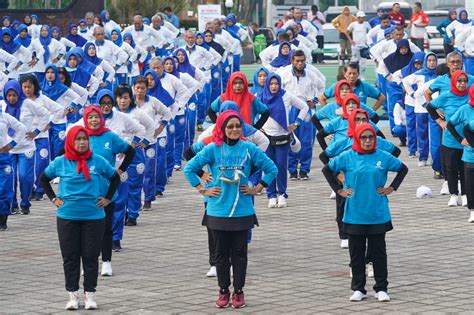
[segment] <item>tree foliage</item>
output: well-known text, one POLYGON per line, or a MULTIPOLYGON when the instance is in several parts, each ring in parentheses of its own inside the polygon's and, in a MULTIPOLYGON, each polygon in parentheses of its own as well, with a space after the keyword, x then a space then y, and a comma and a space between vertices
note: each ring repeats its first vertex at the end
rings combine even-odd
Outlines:
POLYGON ((186 4, 185 0, 175 0, 171 2, 164 0, 118 0, 116 1, 112 1, 112 6, 110 9, 110 13, 113 19, 117 20, 121 23, 130 23, 134 15, 138 12, 147 17, 151 19, 152 16, 161 11, 165 7, 169 6, 173 9, 176 14, 180 13, 181 11, 185 9, 186 4))

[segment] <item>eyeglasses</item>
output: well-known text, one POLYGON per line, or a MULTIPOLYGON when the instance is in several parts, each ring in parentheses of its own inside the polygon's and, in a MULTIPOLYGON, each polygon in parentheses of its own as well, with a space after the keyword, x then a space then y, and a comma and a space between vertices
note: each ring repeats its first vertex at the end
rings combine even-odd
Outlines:
POLYGON ((466 79, 457 79, 457 81, 455 82, 460 83, 466 83, 469 81, 466 79))
POLYGON ((233 125, 228 125, 227 124, 226 129, 230 130, 235 129, 241 129, 242 125, 240 124, 231 124, 233 125))
POLYGON ((113 107, 113 103, 111 102, 101 102, 99 105, 102 107, 113 107))
POLYGON ((369 141, 373 141, 374 140, 374 136, 373 135, 369 135, 367 136, 361 136, 360 138, 361 142, 369 141))
POLYGON ((364 118, 355 118, 355 122, 367 122, 367 118, 366 118, 362 117, 364 118))
POLYGON ((460 64, 463 62, 460 60, 452 60, 447 63, 454 64, 460 64))

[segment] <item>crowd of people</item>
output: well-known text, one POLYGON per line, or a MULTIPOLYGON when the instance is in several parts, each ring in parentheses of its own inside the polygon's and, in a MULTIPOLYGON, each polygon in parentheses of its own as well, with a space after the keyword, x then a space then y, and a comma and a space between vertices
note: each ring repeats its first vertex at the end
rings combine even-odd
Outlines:
POLYGON ((162 197, 173 173, 183 169, 186 179, 203 197, 204 208, 203 225, 207 227, 210 269, 206 276, 217 277, 219 290, 216 306, 240 308, 246 305, 243 290, 245 284, 251 229, 258 224, 253 197, 266 191, 269 209, 288 207, 288 180, 309 180, 313 155, 313 145, 316 139, 322 150, 319 157, 324 165, 322 171, 336 199, 336 219, 342 248, 349 248, 353 295, 351 301, 366 299, 366 267, 375 276, 376 299, 389 302, 385 233, 393 229, 387 196, 399 188, 409 168, 397 158, 406 145, 410 157, 418 158, 420 170, 431 164, 435 178, 445 180, 441 193, 450 195, 448 206, 466 206, 471 212, 468 222, 474 222, 474 186, 470 177, 474 172, 474 94, 471 44, 474 40, 474 25, 464 9, 449 15, 452 22, 443 26, 454 47, 442 65, 435 54, 420 51, 416 28, 424 28, 427 21, 419 3, 415 3, 411 23, 411 43, 406 37, 403 15, 379 15, 379 22, 366 23, 362 11, 354 19, 346 11, 333 22, 341 31, 346 53, 356 58, 344 66, 343 79, 329 82, 312 62, 312 52, 322 41, 321 26, 326 21, 316 7, 306 20, 298 7, 278 28, 276 41, 260 53, 262 64, 255 72, 251 89, 245 75, 240 71, 241 43, 249 38, 249 33, 236 19, 234 14, 208 22, 204 33, 187 30, 183 35, 185 46, 175 46, 179 30, 158 13, 149 20, 137 12, 132 24, 122 29, 105 10, 99 16, 89 12, 83 20, 69 25, 67 35, 63 37, 59 28, 41 24, 36 15, 25 16, 23 25, 4 16, 0 49, 1 78, 0 153, 1 173, 0 230, 6 230, 9 215, 30 213, 33 202, 44 200, 45 194, 57 208, 57 227, 69 300, 65 309, 78 310, 80 297, 78 292, 82 261, 86 309, 97 309, 95 297, 101 255, 101 276, 112 276, 112 253, 121 251, 124 226, 136 226, 141 211, 148 211, 157 206, 156 198, 162 197), (377 66, 377 81, 375 85, 365 81, 362 38, 377 66), (398 146, 389 141, 377 125, 380 119, 377 111, 382 105, 389 115, 391 136, 401 138, 398 146), (387 186, 387 172, 398 173, 387 186), (376 99, 373 108, 367 105, 367 98, 376 99), (230 294, 232 268, 234 293, 230 294))

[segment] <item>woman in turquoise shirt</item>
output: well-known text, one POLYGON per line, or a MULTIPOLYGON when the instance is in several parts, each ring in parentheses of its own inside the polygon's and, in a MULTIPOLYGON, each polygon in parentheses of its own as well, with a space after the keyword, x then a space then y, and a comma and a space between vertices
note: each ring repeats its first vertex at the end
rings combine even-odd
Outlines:
POLYGON ((352 301, 360 301, 366 297, 366 242, 370 251, 370 257, 373 263, 375 282, 374 288, 376 298, 381 302, 391 300, 387 293, 388 281, 387 260, 385 234, 392 229, 391 218, 387 196, 397 189, 408 172, 407 168, 400 160, 388 153, 377 149, 377 137, 374 127, 365 123, 356 127, 353 138, 354 142, 352 149, 343 153, 331 161, 323 169, 323 173, 331 187, 335 191, 342 197, 346 199, 343 221, 343 231, 349 235, 349 247, 352 275, 353 275, 351 288, 354 292, 350 299, 352 301), (398 172, 390 186, 385 187, 388 172, 398 172), (341 187, 336 178, 336 173, 343 173, 345 186, 341 187))
POLYGON ((208 145, 186 164, 183 172, 190 184, 198 190, 201 195, 208 196, 206 214, 203 223, 209 228, 215 242, 216 250, 216 263, 218 282, 220 289, 216 307, 223 308, 229 306, 230 301, 230 270, 231 264, 233 271, 233 282, 234 292, 232 296, 232 306, 236 308, 245 307, 244 295, 242 290, 245 284, 247 264, 247 240, 248 230, 253 228, 257 223, 252 197, 274 180, 277 174, 277 169, 274 163, 255 145, 244 140, 242 133, 242 126, 243 122, 238 112, 229 110, 224 112, 219 115, 213 132, 212 143, 208 145), (212 179, 205 189, 201 184, 199 176, 196 174, 207 164, 212 175, 212 179), (248 185, 252 167, 262 170, 264 174, 261 181, 253 188, 248 185))
POLYGON ((472 85, 469 91, 469 104, 462 106, 449 120, 447 126, 448 131, 450 132, 459 143, 463 145, 463 149, 462 160, 464 164, 464 173, 466 192, 467 206, 471 213, 470 215, 469 222, 474 222, 474 151, 471 143, 473 143, 472 138, 472 132, 470 126, 474 126, 474 85, 472 85))
POLYGON ((98 154, 94 154, 90 151, 89 140, 86 129, 80 126, 73 126, 68 134, 65 143, 65 154, 54 159, 41 175, 41 184, 48 197, 57 208, 57 226, 66 282, 66 289, 69 293, 69 300, 66 306, 67 310, 77 310, 79 302, 79 285, 81 262, 83 267, 84 273, 85 309, 96 309, 95 294, 98 275, 98 258, 104 232, 105 220, 104 207, 109 205, 120 182, 120 177, 110 163, 98 154), (57 196, 51 186, 50 181, 56 177, 60 178, 57 196))
MULTIPOLYGON (((456 206, 460 205, 467 206, 467 200, 465 186, 464 168, 462 159, 463 151, 463 145, 458 142, 450 132, 443 132, 442 138, 441 153, 445 169, 445 176, 447 179, 449 190, 451 196, 447 206, 456 206), (458 181, 461 181, 461 200, 459 200, 458 181)), ((427 109, 432 118, 444 129, 447 127, 447 123, 463 105, 467 104, 469 99, 468 92, 468 74, 460 69, 451 74, 451 88, 449 92, 440 93, 438 97, 432 101, 427 105, 427 109), (437 111, 438 110, 444 113, 444 119, 440 117, 437 111)), ((462 126, 457 127, 458 132, 462 132, 462 126)))

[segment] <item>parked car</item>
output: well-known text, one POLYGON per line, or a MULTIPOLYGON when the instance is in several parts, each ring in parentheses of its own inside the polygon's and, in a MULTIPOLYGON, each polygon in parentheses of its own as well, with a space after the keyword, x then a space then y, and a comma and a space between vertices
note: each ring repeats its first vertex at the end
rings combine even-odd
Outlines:
POLYGON ((425 52, 430 51, 434 52, 438 57, 440 57, 444 56, 444 52, 443 39, 442 35, 439 33, 435 26, 428 26, 427 29, 427 33, 425 34, 424 43, 424 48, 425 52))

